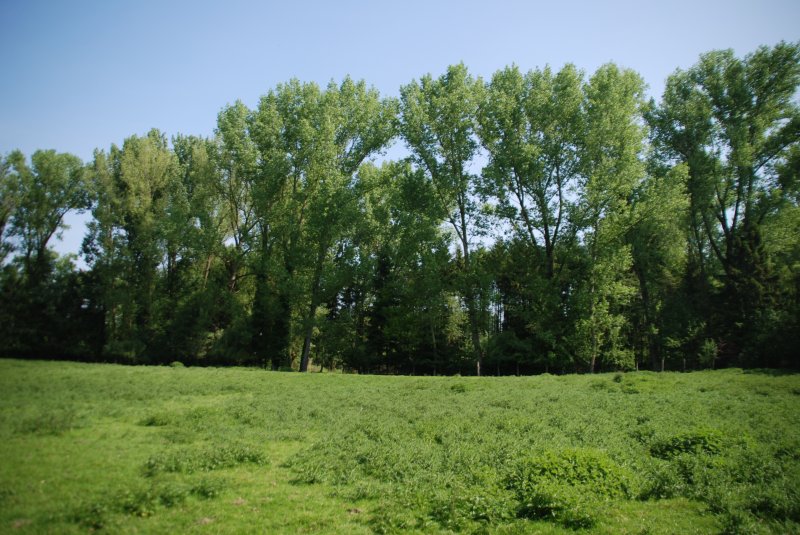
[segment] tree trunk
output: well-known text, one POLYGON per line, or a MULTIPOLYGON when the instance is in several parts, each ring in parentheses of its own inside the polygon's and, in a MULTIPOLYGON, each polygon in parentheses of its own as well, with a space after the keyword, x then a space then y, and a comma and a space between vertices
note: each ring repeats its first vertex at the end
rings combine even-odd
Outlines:
POLYGON ((213 259, 213 255, 209 255, 206 262, 204 269, 202 288, 204 290, 206 287, 211 268, 212 263, 213 259))
POLYGON ((306 324, 306 328, 299 370, 301 372, 306 372, 308 368, 311 340, 313 334, 314 320, 316 310, 319 305, 319 289, 322 269, 325 253, 328 249, 323 244, 324 240, 320 240, 320 245, 317 257, 312 285, 310 304, 306 324))
POLYGON ((468 312, 470 320, 471 334, 472 341, 476 362, 476 366, 477 376, 481 376, 482 370, 482 352, 480 346, 480 336, 477 319, 477 313, 475 309, 475 302, 474 297, 470 296, 468 306, 468 312))
POLYGON ((651 305, 648 285, 644 274, 642 270, 638 269, 634 265, 634 271, 639 282, 640 294, 642 301, 644 321, 645 327, 646 347, 649 354, 652 371, 658 370, 659 361, 658 348, 655 338, 651 332, 651 320, 650 309, 651 305))
POLYGON ((594 323, 594 306, 592 303, 592 322, 591 331, 591 346, 590 369, 590 373, 594 375, 595 371, 598 349, 597 335, 594 323))
POLYGON ((466 296, 471 335, 476 364, 476 370, 477 376, 481 376, 482 370, 482 352, 480 346, 480 337, 475 299, 475 292, 470 279, 472 275, 469 249, 467 233, 466 208, 463 203, 459 203, 459 212, 461 224, 459 234, 461 239, 464 263, 464 267, 463 271, 467 278, 468 282, 466 292, 466 296))
POLYGON ((314 298, 312 296, 312 303, 307 320, 306 330, 301 357, 299 372, 305 372, 308 370, 309 356, 311 343, 311 339, 313 334, 313 316, 316 309, 316 304, 313 302, 314 298))

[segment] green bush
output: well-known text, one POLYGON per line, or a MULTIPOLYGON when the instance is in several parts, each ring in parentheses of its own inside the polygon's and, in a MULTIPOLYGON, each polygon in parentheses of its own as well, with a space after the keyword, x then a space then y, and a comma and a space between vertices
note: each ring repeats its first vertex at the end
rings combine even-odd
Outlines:
POLYGON ((116 493, 112 493, 105 499, 86 503, 78 508, 71 516, 70 520, 93 531, 109 528, 109 519, 116 514, 144 518, 150 517, 156 514, 159 508, 169 509, 184 503, 190 494, 201 496, 200 492, 196 491, 197 486, 190 488, 178 482, 164 482, 143 487, 128 488, 116 493))
POLYGON ((543 480, 557 481, 561 485, 580 487, 599 497, 606 498, 622 498, 630 495, 630 479, 624 470, 612 461, 604 452, 590 449, 567 449, 559 451, 549 450, 537 455, 531 456, 518 462, 508 479, 508 486, 518 492, 526 493, 543 480))
POLYGON ((601 503, 606 500, 627 498, 631 495, 630 478, 626 471, 616 464, 604 452, 588 449, 567 449, 559 451, 548 451, 520 460, 508 476, 507 483, 509 489, 515 492, 518 502, 518 515, 525 518, 552 519, 568 527, 577 528, 591 527, 595 523, 601 503))
POLYGON ((145 518, 151 516, 155 513, 159 496, 154 493, 152 489, 143 489, 141 490, 125 491, 117 498, 116 509, 127 515, 145 518))
POLYGON ((387 534, 400 534, 417 531, 421 532, 432 531, 429 529, 425 530, 426 524, 432 524, 432 521, 427 521, 419 514, 417 504, 404 495, 390 500, 383 500, 377 505, 375 513, 369 518, 369 525, 373 532, 380 535, 387 534))
POLYGON ((653 456, 663 459, 670 459, 682 454, 692 454, 703 453, 715 455, 720 453, 723 448, 724 440, 721 434, 715 430, 705 429, 701 429, 690 432, 683 433, 676 435, 657 441, 651 445, 650 451, 653 456))
POLYGON ((445 492, 438 493, 431 501, 431 518, 444 527, 456 530, 462 529, 471 522, 480 522, 492 525, 514 518, 518 507, 513 493, 496 485, 486 484, 481 486, 452 488, 445 492))
POLYGON ((679 474, 672 464, 658 460, 654 460, 652 464, 645 465, 642 476, 643 483, 640 490, 639 499, 643 500, 658 499, 668 499, 687 495, 687 484, 679 474))

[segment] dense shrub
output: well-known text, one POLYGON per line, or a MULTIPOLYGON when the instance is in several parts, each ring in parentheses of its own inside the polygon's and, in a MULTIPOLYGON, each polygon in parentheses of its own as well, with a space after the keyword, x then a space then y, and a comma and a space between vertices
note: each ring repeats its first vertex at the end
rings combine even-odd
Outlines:
POLYGON ((518 500, 518 515, 528 518, 551 518, 569 527, 589 527, 594 524, 599 503, 605 500, 629 497, 630 493, 630 477, 603 452, 587 449, 567 449, 559 451, 548 451, 522 459, 516 465, 507 480, 508 487, 515 492, 518 500))
POLYGON ((630 496, 629 476, 603 452, 589 449, 566 449, 558 451, 550 450, 526 458, 518 462, 508 479, 509 486, 523 495, 542 481, 556 481, 561 485, 579 487, 599 497, 606 498, 618 498, 630 496))

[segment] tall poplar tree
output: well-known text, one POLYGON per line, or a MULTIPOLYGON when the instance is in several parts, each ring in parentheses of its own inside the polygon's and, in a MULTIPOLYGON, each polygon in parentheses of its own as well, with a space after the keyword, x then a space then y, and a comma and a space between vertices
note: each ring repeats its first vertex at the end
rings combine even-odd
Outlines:
POLYGON ((561 241, 570 240, 569 212, 574 207, 569 195, 574 191, 579 173, 578 149, 584 127, 582 81, 582 75, 570 64, 555 74, 548 68, 523 75, 515 65, 497 72, 492 78, 479 114, 481 139, 490 156, 489 164, 484 171, 491 192, 499 199, 500 211, 513 227, 543 258, 546 276, 552 278, 556 269, 556 250, 561 241))
POLYGON ((3 265, 0 274, 0 290, 3 302, 0 318, 0 343, 10 354, 33 355, 70 354, 70 349, 60 347, 66 335, 78 325, 69 325, 70 318, 78 323, 71 308, 80 298, 72 299, 78 284, 70 259, 59 260, 51 245, 66 227, 64 219, 68 212, 88 209, 89 198, 86 189, 83 165, 76 156, 51 150, 41 151, 33 153, 29 164, 22 152, 14 151, 4 160, 0 188, 0 249, 3 257, 14 250, 17 254, 11 263, 3 265))
POLYGON ((768 307, 772 286, 769 263, 763 244, 762 226, 792 191, 781 180, 780 168, 800 141, 800 110, 795 99, 800 82, 800 45, 780 43, 773 48, 762 47, 743 58, 737 58, 732 50, 716 51, 702 55, 698 63, 686 71, 677 71, 668 80, 661 104, 649 116, 657 146, 668 160, 688 165, 691 222, 696 256, 706 277, 720 277, 725 287, 722 321, 728 356, 737 356, 747 345, 761 311, 768 307))
POLYGON ((448 67, 447 72, 438 78, 427 75, 401 88, 400 130, 412 153, 412 159, 426 174, 431 183, 435 198, 458 239, 463 283, 461 291, 467 309, 470 333, 477 372, 480 376, 483 356, 480 340, 479 313, 477 309, 475 277, 470 240, 474 238, 479 212, 477 201, 477 178, 471 168, 479 147, 475 131, 478 108, 481 102, 482 82, 473 78, 463 63, 448 67))
POLYGON ((635 72, 608 63, 593 75, 585 89, 586 126, 581 151, 582 180, 580 198, 583 239, 588 261, 585 277, 581 282, 583 313, 577 329, 577 347, 590 372, 595 372, 599 358, 608 366, 630 368, 634 365, 632 349, 625 342, 624 331, 628 321, 623 311, 635 291, 630 275, 632 260, 630 246, 623 240, 631 222, 631 206, 633 191, 646 175, 643 156, 646 131, 642 123, 644 83, 635 72))
POLYGON ((574 241, 577 228, 572 221, 576 207, 574 199, 580 175, 579 149, 584 131, 583 88, 582 74, 572 65, 568 65, 555 74, 549 67, 523 74, 514 66, 496 72, 488 86, 483 102, 479 109, 479 136, 489 155, 489 162, 484 171, 484 188, 497 199, 497 212, 509 225, 511 231, 529 247, 528 273, 518 284, 519 290, 526 289, 526 307, 512 306, 509 311, 514 318, 507 318, 536 339, 535 349, 545 354, 540 360, 553 361, 567 331, 563 288, 570 273, 563 268, 573 260, 568 251, 574 241))
POLYGON ((91 170, 95 201, 93 210, 94 220, 88 226, 89 231, 84 243, 84 249, 104 288, 101 306, 105 313, 106 353, 134 360, 142 358, 150 359, 158 349, 153 346, 160 325, 155 316, 160 264, 167 262, 166 231, 170 221, 169 214, 170 193, 179 177, 177 161, 164 135, 156 130, 151 130, 145 137, 132 136, 126 139, 121 149, 112 145, 109 154, 97 151, 91 170))
POLYGON ((304 287, 299 290, 306 304, 301 309, 303 340, 300 361, 300 371, 307 371, 317 309, 331 289, 323 286, 324 268, 356 214, 355 175, 361 164, 384 147, 394 134, 395 101, 381 98, 377 91, 367 87, 365 82, 346 79, 339 85, 332 83, 324 91, 314 84, 301 84, 296 81, 280 86, 263 97, 253 116, 251 128, 261 161, 258 179, 263 192, 258 201, 264 210, 280 214, 281 221, 276 221, 287 279, 300 278, 304 287))

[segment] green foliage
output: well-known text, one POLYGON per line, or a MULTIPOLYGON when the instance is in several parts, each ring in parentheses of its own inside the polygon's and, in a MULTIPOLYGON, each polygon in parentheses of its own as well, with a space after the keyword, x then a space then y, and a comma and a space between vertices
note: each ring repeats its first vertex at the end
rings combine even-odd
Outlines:
POLYGON ((524 496, 542 480, 551 480, 563 485, 577 487, 603 498, 627 497, 629 493, 627 480, 630 478, 612 461, 603 452, 583 449, 568 449, 555 452, 547 451, 519 461, 509 478, 509 486, 524 496))
POLYGON ((44 278, 50 240, 64 229, 64 216, 71 210, 83 211, 90 204, 82 164, 78 158, 70 154, 59 154, 51 150, 35 152, 31 158, 31 167, 27 165, 25 157, 18 151, 11 153, 5 161, 8 171, 4 172, 4 191, 12 195, 13 209, 6 205, 7 212, 2 222, 10 227, 9 235, 17 238, 25 272, 31 283, 40 284, 44 278))
POLYGON ((630 477, 602 452, 584 449, 567 449, 559 451, 548 451, 518 461, 508 478, 507 486, 516 493, 518 504, 518 515, 528 518, 551 518, 567 527, 576 528, 591 528, 596 522, 600 501, 630 497, 630 477))
POLYGON ((456 287, 466 306, 469 334, 477 374, 481 375, 483 352, 480 342, 482 328, 479 324, 475 267, 471 257, 474 248, 469 246, 481 224, 480 220, 481 212, 475 198, 477 188, 476 177, 469 171, 479 147, 475 132, 475 119, 480 105, 483 86, 482 81, 471 76, 463 63, 449 66, 446 73, 435 79, 429 74, 401 88, 399 131, 411 150, 411 158, 426 178, 434 195, 435 209, 454 231, 459 246, 455 266, 459 274, 456 287))
POLYGON ((800 45, 781 42, 771 48, 763 47, 739 59, 730 49, 703 54, 695 66, 685 71, 678 71, 669 78, 660 106, 653 108, 648 116, 653 132, 653 140, 663 162, 685 164, 688 171, 690 253, 704 278, 704 301, 710 301, 713 293, 717 299, 711 334, 725 341, 726 347, 721 347, 722 358, 748 364, 753 351, 764 355, 764 341, 770 328, 758 319, 771 313, 778 287, 761 233, 761 226, 781 214, 793 202, 794 180, 789 170, 798 143, 797 128, 800 112, 793 98, 800 83, 800 45))
POLYGON ((189 489, 190 493, 202 499, 213 499, 219 497, 227 485, 224 480, 218 478, 214 479, 210 478, 203 478, 195 484, 189 489))
POLYGON ((520 500, 522 504, 518 514, 524 518, 552 520, 567 527, 575 529, 593 527, 597 521, 597 504, 591 495, 583 494, 580 489, 576 489, 561 485, 550 480, 545 480, 528 491, 520 500))
POLYGON ((711 339, 706 339, 699 348, 698 360, 705 365, 713 367, 715 361, 718 355, 719 350, 715 341, 711 339))
POLYGON ((205 500, 216 498, 225 486, 218 480, 203 479, 191 487, 180 483, 170 482, 154 483, 147 487, 129 488, 103 500, 81 504, 69 517, 71 521, 91 530, 102 530, 113 526, 113 516, 122 515, 129 517, 146 518, 152 517, 161 511, 182 506, 192 496, 205 500))
POLYGON ((724 439, 719 432, 712 430, 697 430, 695 431, 683 433, 657 441, 651 445, 650 450, 651 454, 662 459, 670 459, 682 454, 703 453, 713 455, 721 453, 724 443, 724 439))
POLYGON ((148 459, 145 463, 143 469, 144 474, 149 477, 165 472, 170 473, 185 473, 204 472, 233 467, 245 463, 252 463, 258 465, 268 461, 263 453, 249 446, 235 443, 217 445, 200 448, 185 448, 156 455, 148 459))
POLYGON ((148 416, 139 421, 139 425, 151 427, 158 427, 170 425, 173 421, 173 416, 167 413, 160 412, 162 413, 156 413, 148 416))
POLYGON ((730 370, 686 374, 639 372, 621 374, 491 378, 389 377, 342 374, 287 374, 249 369, 136 367, 0 360, 0 456, 0 525, 9 526, 22 517, 38 532, 73 532, 80 530, 183 532, 211 518, 220 532, 241 532, 256 524, 269 531, 386 532, 560 532, 578 528, 596 531, 711 532, 757 527, 764 532, 794 532, 800 523, 797 492, 800 469, 797 376, 730 370), (75 414, 71 428, 62 431, 20 432, 19 423, 45 415, 75 414))
POLYGON ((402 85, 399 99, 383 98, 365 82, 346 78, 323 87, 293 79, 268 90, 252 110, 239 101, 220 110, 213 138, 148 132, 96 153, 87 166, 71 155, 39 150, 28 160, 17 150, 0 159, 0 344, 9 356, 113 361, 136 364, 244 365, 307 371, 310 365, 345 371, 424 374, 524 374, 745 366, 796 367, 800 216, 798 204, 800 44, 779 43, 737 58, 731 50, 708 52, 691 68, 673 73, 659 102, 644 103, 644 81, 634 72, 609 63, 588 74, 570 65, 521 72, 515 65, 502 68, 484 82, 461 63, 402 85), (65 215, 89 209, 91 214, 81 253, 88 269, 78 270, 74 256, 57 257, 51 246, 64 229, 65 215), (375 162, 401 139, 409 156, 398 162, 375 162))

